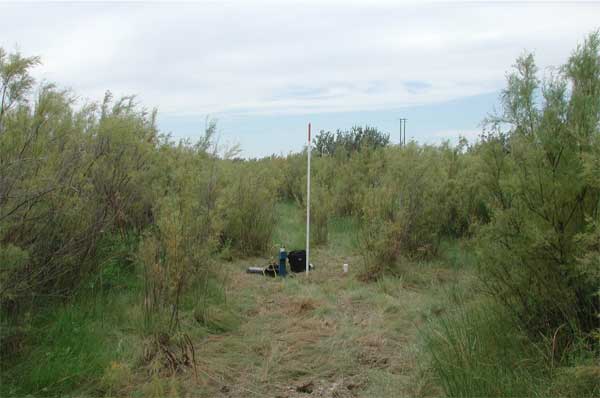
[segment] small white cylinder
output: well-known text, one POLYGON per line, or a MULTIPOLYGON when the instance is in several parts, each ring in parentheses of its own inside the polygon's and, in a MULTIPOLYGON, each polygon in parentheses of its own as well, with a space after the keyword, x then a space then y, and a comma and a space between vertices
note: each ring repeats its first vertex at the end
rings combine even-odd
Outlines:
POLYGON ((346 273, 348 272, 348 265, 349 264, 345 263, 343 265, 343 272, 346 273))

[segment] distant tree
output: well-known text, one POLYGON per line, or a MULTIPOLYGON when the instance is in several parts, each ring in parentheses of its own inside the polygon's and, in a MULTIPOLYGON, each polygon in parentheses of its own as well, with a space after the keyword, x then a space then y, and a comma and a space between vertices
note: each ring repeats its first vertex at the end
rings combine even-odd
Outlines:
POLYGON ((321 130, 314 140, 316 152, 321 156, 328 155, 332 155, 339 150, 343 150, 347 153, 357 152, 364 148, 380 148, 389 145, 390 140, 388 134, 381 131, 375 127, 365 126, 364 128, 360 126, 353 126, 350 131, 338 129, 335 134, 329 131, 321 130))

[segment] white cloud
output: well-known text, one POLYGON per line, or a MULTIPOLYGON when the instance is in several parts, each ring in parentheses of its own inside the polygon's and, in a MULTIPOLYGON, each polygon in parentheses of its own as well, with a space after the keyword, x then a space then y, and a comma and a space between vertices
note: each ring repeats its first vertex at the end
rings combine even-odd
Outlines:
POLYGON ((240 2, 88 4, 59 3, 47 4, 0 4, 0 45, 10 50, 17 42, 24 53, 41 55, 45 64, 36 71, 37 76, 72 88, 81 96, 99 99, 107 88, 118 94, 138 94, 142 102, 172 114, 239 113, 286 113, 369 110, 431 103, 494 91, 503 86, 504 73, 523 50, 534 50, 541 67, 563 63, 575 44, 598 25, 599 4, 577 4, 454 3, 385 2, 373 6, 370 2, 288 3, 263 2, 245 3, 240 2), (406 82, 422 83, 423 89, 415 90, 406 82))

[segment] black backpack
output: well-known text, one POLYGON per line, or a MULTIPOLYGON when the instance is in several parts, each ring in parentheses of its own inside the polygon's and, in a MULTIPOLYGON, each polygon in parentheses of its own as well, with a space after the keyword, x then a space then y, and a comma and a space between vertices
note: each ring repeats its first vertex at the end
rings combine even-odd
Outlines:
POLYGON ((296 250, 288 253, 288 259, 290 266, 291 271, 297 273, 306 271, 306 250, 296 250))

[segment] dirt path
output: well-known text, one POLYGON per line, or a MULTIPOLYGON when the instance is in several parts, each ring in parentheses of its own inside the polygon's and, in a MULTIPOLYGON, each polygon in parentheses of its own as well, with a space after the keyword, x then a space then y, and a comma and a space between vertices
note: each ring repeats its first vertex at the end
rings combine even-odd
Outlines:
POLYGON ((353 258, 330 257, 325 251, 317 251, 313 257, 318 269, 308 277, 300 275, 283 280, 247 274, 243 271, 253 261, 247 261, 224 265, 231 268, 231 279, 228 285, 228 299, 237 310, 241 319, 240 327, 233 332, 209 337, 196 344, 199 377, 186 376, 184 383, 186 394, 193 396, 249 397, 254 396, 283 397, 425 396, 437 393, 419 367, 418 327, 429 314, 436 311, 432 294, 436 284, 428 283, 420 287, 417 282, 397 278, 368 284, 360 282, 354 277, 359 259, 353 258), (345 275, 341 271, 343 262, 350 262, 350 273, 345 275))

